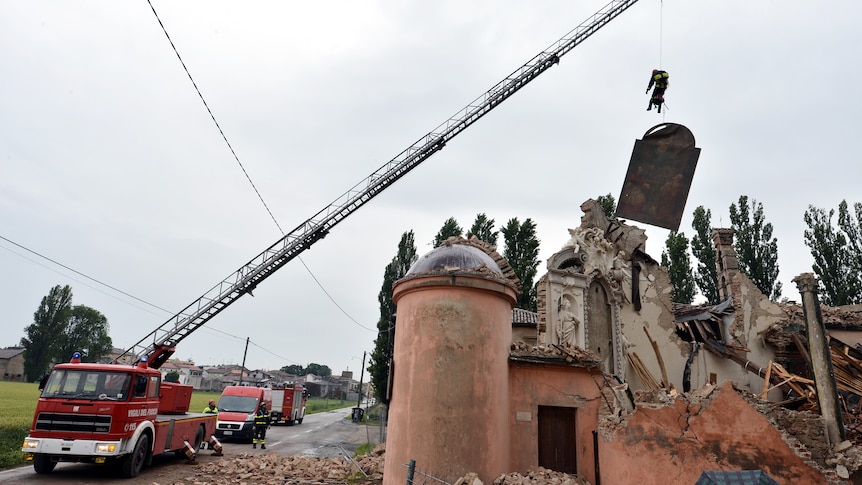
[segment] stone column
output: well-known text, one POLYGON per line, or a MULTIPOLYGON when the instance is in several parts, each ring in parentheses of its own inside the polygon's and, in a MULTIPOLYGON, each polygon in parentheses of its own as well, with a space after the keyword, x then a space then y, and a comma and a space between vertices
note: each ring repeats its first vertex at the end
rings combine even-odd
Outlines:
POLYGON ((813 273, 804 273, 792 279, 797 285, 802 297, 804 316, 807 328, 809 349, 819 406, 824 419, 828 438, 832 447, 844 439, 845 435, 838 399, 837 391, 830 351, 817 295, 818 291, 818 281, 813 273))

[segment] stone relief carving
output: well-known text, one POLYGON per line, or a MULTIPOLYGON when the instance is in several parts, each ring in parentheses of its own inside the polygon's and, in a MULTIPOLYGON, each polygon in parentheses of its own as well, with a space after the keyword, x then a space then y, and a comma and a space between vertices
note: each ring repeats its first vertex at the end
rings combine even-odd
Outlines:
POLYGON ((613 258, 616 253, 614 244, 606 239, 602 230, 593 227, 587 228, 578 227, 580 228, 568 230, 571 237, 564 247, 564 249, 573 251, 576 254, 582 254, 586 256, 580 258, 584 261, 583 268, 583 273, 588 275, 597 270, 601 275, 608 276, 613 266, 613 258))

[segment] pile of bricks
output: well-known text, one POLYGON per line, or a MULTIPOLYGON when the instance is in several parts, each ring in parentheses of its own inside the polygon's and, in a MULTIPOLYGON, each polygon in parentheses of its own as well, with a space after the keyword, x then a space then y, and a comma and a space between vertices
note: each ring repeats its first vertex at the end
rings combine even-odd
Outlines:
POLYGON ((518 341, 511 344, 510 348, 511 354, 515 356, 528 357, 561 358, 570 363, 574 362, 583 363, 594 363, 599 361, 598 357, 589 350, 574 346, 567 346, 555 344, 546 345, 542 344, 534 346, 523 342, 518 341))
MULTIPOLYGON (((538 467, 524 475, 517 473, 512 473, 501 475, 493 481, 494 485, 589 485, 589 482, 578 476, 549 470, 542 467, 538 467)), ((475 473, 469 473, 456 481, 454 485, 483 485, 482 482, 475 473)))
POLYGON ((380 483, 383 474, 385 445, 378 445, 370 454, 358 456, 350 460, 343 457, 327 458, 296 456, 281 456, 271 453, 265 455, 242 453, 235 458, 221 460, 199 465, 195 468, 194 475, 186 478, 187 483, 196 484, 214 483, 251 484, 272 484, 342 482, 349 481, 354 484, 371 483, 380 483), (357 469, 357 465, 362 468, 362 473, 357 469))

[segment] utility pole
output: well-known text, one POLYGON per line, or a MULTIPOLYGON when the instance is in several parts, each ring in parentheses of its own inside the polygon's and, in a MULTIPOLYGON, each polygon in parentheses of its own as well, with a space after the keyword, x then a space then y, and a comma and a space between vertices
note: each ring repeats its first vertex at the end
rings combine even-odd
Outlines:
POLYGON ((246 359, 248 346, 250 338, 251 337, 247 337, 247 339, 241 367, 240 372, 240 378, 239 385, 242 386, 243 380, 243 375, 245 368, 246 359))
POLYGON ((362 389, 362 385, 364 376, 364 372, 365 360, 367 352, 364 351, 360 376, 358 392, 358 396, 357 407, 361 407, 362 389))

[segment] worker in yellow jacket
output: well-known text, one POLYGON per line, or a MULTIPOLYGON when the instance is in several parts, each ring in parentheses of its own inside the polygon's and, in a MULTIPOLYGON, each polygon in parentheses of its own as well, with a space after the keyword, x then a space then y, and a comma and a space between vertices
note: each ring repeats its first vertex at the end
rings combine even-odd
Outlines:
POLYGON ((647 110, 647 111, 651 110, 653 106, 656 106, 659 113, 661 112, 661 107, 664 101, 663 96, 669 84, 669 76, 667 72, 663 70, 653 69, 646 92, 649 93, 649 90, 654 87, 647 110))

